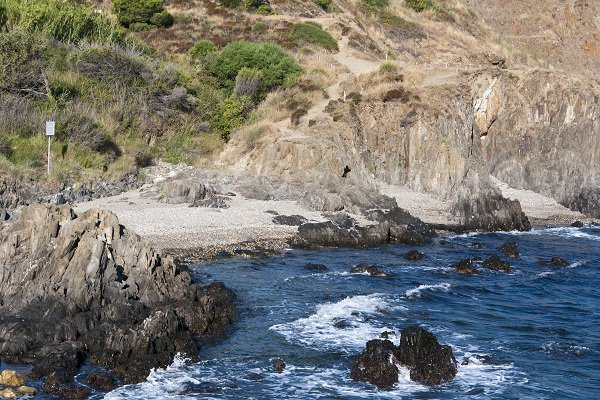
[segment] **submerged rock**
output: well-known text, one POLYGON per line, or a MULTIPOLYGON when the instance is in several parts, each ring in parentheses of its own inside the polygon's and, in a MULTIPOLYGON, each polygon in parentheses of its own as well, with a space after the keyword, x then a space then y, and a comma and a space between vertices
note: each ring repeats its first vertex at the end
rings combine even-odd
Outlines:
POLYGON ((327 271, 328 267, 322 264, 317 264, 309 263, 305 265, 304 268, 310 271, 318 272, 322 272, 327 271))
POLYGON ((381 270, 378 266, 374 265, 369 265, 361 263, 353 267, 350 272, 354 274, 363 274, 365 273, 371 276, 386 277, 391 276, 391 274, 385 271, 381 270))
POLYGON ((419 251, 415 250, 411 250, 404 255, 404 258, 409 261, 416 261, 420 260, 424 258, 425 254, 419 251))
POLYGON ((475 266, 477 260, 473 258, 470 258, 462 260, 450 265, 450 267, 454 268, 459 274, 468 275, 475 274, 479 273, 475 266))
POLYGON ((399 365, 409 368, 411 380, 430 386, 437 385, 451 381, 457 374, 457 363, 450 347, 440 345, 434 335, 423 329, 415 326, 402 329, 399 347, 395 346, 391 341, 378 339, 367 342, 366 348, 357 358, 351 370, 351 378, 355 380, 369 382, 381 388, 391 387, 398 382, 399 365))
POLYGON ((565 259, 561 257, 556 256, 554 257, 553 257, 549 260, 542 258, 538 259, 538 264, 543 265, 550 265, 559 267, 561 266, 565 266, 569 265, 569 262, 565 259))
POLYGON ((492 255, 491 257, 483 262, 483 266, 491 270, 497 271, 512 272, 512 269, 510 265, 502 260, 499 256, 495 255, 492 255))
POLYGON ((513 241, 508 241, 503 244, 499 249, 500 253, 501 252, 507 256, 514 259, 518 259, 519 257, 519 252, 517 243, 513 241))
POLYGON ((143 242, 139 236, 120 225, 115 215, 107 211, 92 209, 77 218, 69 206, 36 205, 23 208, 20 219, 0 227, 0 356, 9 360, 26 363, 33 359, 33 374, 44 379, 44 390, 61 397, 83 395, 85 390, 71 384, 73 376, 86 358, 113 371, 127 383, 145 380, 151 368, 167 367, 177 352, 193 354, 197 351, 196 337, 203 335, 220 335, 232 322, 234 311, 234 294, 218 282, 203 288, 193 283, 190 274, 168 257, 164 258, 143 242))

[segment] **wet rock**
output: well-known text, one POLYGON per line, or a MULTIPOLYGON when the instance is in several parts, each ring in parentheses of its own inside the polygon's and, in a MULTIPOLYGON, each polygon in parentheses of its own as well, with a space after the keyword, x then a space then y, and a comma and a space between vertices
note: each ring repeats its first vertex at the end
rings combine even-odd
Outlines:
POLYGON ((322 272, 327 271, 328 267, 322 264, 317 264, 309 263, 305 265, 304 268, 310 271, 317 272, 322 272))
POLYGON ((0 391, 0 398, 5 399, 13 399, 17 398, 17 396, 14 390, 10 388, 6 388, 1 390, 0 391))
POLYGON ((497 271, 512 272, 512 269, 510 265, 502 260, 499 256, 493 254, 490 258, 483 262, 483 266, 491 270, 497 271))
POLYGON ((349 271, 354 274, 367 274, 371 276, 386 277, 391 276, 391 274, 385 271, 381 270, 378 266, 374 265, 369 265, 360 263, 353 268, 349 271))
POLYGON ((234 312, 234 294, 218 282, 202 288, 194 283, 186 269, 176 265, 172 258, 162 256, 142 241, 140 237, 118 223, 116 216, 110 212, 94 209, 76 217, 69 206, 36 205, 23 208, 20 219, 0 227, 0 357, 26 363, 33 359, 33 374, 44 378, 44 388, 59 396, 83 395, 85 390, 71 385, 72 379, 86 357, 92 362, 110 369, 127 383, 145 380, 151 368, 164 367, 171 363, 176 353, 195 354, 197 350, 196 337, 203 335, 219 336, 231 324, 234 312))
POLYGON ((439 344, 435 336, 431 333, 420 327, 413 326, 402 330, 397 358, 400 363, 410 368, 410 376, 411 380, 430 386, 437 385, 451 381, 456 376, 457 370, 457 363, 450 346, 444 346, 439 344))
POLYGON ((571 227, 575 227, 580 228, 584 226, 584 223, 582 221, 576 220, 578 221, 574 221, 571 225, 571 227))
POLYGON ((108 392, 113 390, 115 386, 115 382, 113 378, 110 374, 104 373, 96 373, 90 374, 86 377, 86 383, 91 386, 95 389, 104 392, 108 392))
POLYGON ((26 395, 33 396, 37 394, 37 389, 33 387, 25 386, 19 386, 21 387, 17 388, 17 394, 22 395, 26 395))
POLYGON ((490 356, 488 355, 474 355, 474 357, 480 361, 485 362, 489 362, 490 358, 490 356))
POLYGON ((24 385, 25 381, 23 377, 14 370, 5 370, 0 373, 0 385, 3 386, 14 387, 18 387, 24 385))
POLYGON ((300 215, 294 215, 288 216, 282 215, 278 215, 273 218, 272 222, 279 225, 298 226, 299 226, 307 222, 308 220, 304 217, 300 215))
POLYGON ((409 261, 416 261, 420 260, 424 258, 425 254, 419 251, 415 250, 411 250, 404 255, 404 258, 409 261))
POLYGON ((275 371, 279 373, 281 373, 285 370, 286 364, 281 358, 277 358, 274 362, 273 366, 275 371))
POLYGON ((514 259, 518 259, 519 257, 519 252, 517 243, 513 241, 508 241, 503 244, 499 249, 500 253, 501 252, 507 256, 514 259))
POLYGON ((392 331, 385 331, 380 334, 380 338, 385 339, 389 339, 389 337, 394 335, 396 333, 392 331))
POLYGON ((564 266, 568 266, 569 262, 565 259, 561 257, 557 256, 553 257, 549 260, 542 258, 538 259, 538 264, 543 265, 550 265, 559 267, 564 266))
POLYGON ((470 258, 462 260, 450 265, 450 267, 454 268, 459 274, 467 275, 476 274, 479 272, 476 268, 476 259, 472 258, 470 258))
POLYGON ((333 326, 338 329, 347 329, 352 327, 352 325, 348 320, 341 318, 335 318, 331 321, 333 322, 333 326))
POLYGON ((82 399, 87 398, 90 394, 90 390, 83 386, 72 384, 68 384, 62 383, 61 379, 53 374, 46 377, 42 386, 42 390, 47 393, 51 394, 58 397, 62 399, 82 399))
POLYGON ((387 340, 374 339, 366 343, 366 348, 357 358, 351 370, 351 378, 356 381, 368 382, 382 388, 386 388, 391 387, 398 382, 398 375, 399 371, 396 365, 396 358, 395 354, 397 349, 391 341, 387 340))
POLYGON ((263 376, 257 373, 252 372, 248 374, 247 379, 254 381, 261 381, 263 380, 263 376))
POLYGON ((463 366, 469 365, 470 360, 469 359, 467 356, 466 358, 464 358, 461 364, 463 366))

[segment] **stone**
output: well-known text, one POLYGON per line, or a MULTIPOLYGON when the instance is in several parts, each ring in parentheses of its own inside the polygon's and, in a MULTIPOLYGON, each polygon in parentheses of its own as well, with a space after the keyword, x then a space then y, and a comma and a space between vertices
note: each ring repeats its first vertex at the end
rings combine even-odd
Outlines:
POLYGON ((384 277, 388 277, 392 275, 385 271, 381 270, 378 266, 374 265, 369 265, 361 263, 353 267, 350 272, 354 274, 367 274, 371 276, 384 277))
POLYGON ((580 228, 584 226, 584 223, 582 221, 576 220, 578 221, 574 221, 571 225, 571 227, 575 227, 580 228))
POLYGON ((17 388, 17 393, 20 395, 28 395, 33 396, 37 394, 37 389, 33 387, 25 386, 21 386, 17 388))
POLYGON ((23 363, 33 360, 32 374, 44 380, 44 391, 59 396, 85 396, 86 388, 71 385, 85 359, 108 369, 126 383, 143 382, 151 369, 168 366, 177 353, 196 354, 198 346, 195 338, 206 335, 219 338, 231 324, 235 310, 235 295, 220 282, 202 286, 196 284, 185 267, 177 265, 172 257, 164 257, 146 244, 139 236, 119 224, 117 217, 108 211, 92 209, 77 217, 68 205, 35 205, 23 208, 19 219, 0 226, 0 357, 23 363))
POLYGON ((357 357, 351 369, 351 378, 356 381, 361 381, 368 382, 381 388, 387 388, 391 387, 398 382, 398 376, 399 370, 396 364, 396 347, 391 341, 387 340, 374 339, 367 342, 365 350, 357 357))
POLYGON ((411 250, 404 255, 404 258, 409 261, 416 261, 420 260, 424 258, 425 254, 419 251, 415 250, 411 250))
POLYGON ((274 365, 274 370, 278 373, 282 373, 285 369, 286 365, 284 361, 280 358, 277 358, 274 362, 273 367, 274 365))
POLYGON ((491 257, 483 262, 483 266, 491 270, 498 271, 508 272, 508 273, 512 272, 512 269, 510 265, 502 260, 498 255, 492 255, 491 257))
POLYGON ((479 273, 475 266, 476 260, 472 258, 470 258, 462 260, 450 265, 450 267, 454 268, 458 273, 464 275, 470 275, 479 273))
POLYGON ((514 259, 518 259, 519 257, 519 252, 517 243, 513 241, 506 241, 498 250, 507 256, 514 259))
POLYGON ((327 271, 328 267, 322 264, 317 264, 309 263, 305 265, 304 268, 310 271, 318 272, 322 272, 327 271))
POLYGON ((99 391, 108 392, 114 389, 115 385, 114 379, 110 374, 104 373, 96 373, 90 374, 86 377, 86 383, 94 388, 99 391))
POLYGON ((9 388, 5 388, 5 389, 0 390, 0 398, 5 399, 13 399, 17 398, 17 396, 13 389, 9 388))
POLYGON ((0 373, 0 385, 4 386, 13 387, 18 387, 24 385, 25 381, 23 377, 14 370, 5 370, 0 373))
POLYGON ((399 349, 397 356, 398 361, 410 369, 410 376, 411 380, 430 386, 442 384, 453 380, 457 373, 457 363, 450 346, 444 346, 440 345, 435 336, 431 333, 420 327, 412 326, 402 330, 401 335, 399 349))
POLYGON ((553 257, 549 260, 542 258, 538 259, 538 264, 543 265, 550 265, 559 267, 564 266, 568 266, 569 262, 565 259, 561 257, 557 256, 553 257))
POLYGON ((288 216, 282 215, 278 215, 273 218, 272 222, 279 225, 298 226, 299 226, 307 222, 308 220, 304 217, 300 215, 294 215, 288 216))

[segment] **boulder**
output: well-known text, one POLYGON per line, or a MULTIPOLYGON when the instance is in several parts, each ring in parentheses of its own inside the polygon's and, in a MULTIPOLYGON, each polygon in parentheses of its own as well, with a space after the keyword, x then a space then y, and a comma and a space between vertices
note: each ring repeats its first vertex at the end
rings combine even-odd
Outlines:
POLYGON ((512 272, 512 269, 510 265, 502 260, 498 255, 492 255, 491 257, 483 262, 483 266, 491 270, 497 271, 512 272))
POLYGON ((576 221, 574 221, 571 225, 571 227, 575 227, 580 228, 584 226, 584 223, 582 221, 578 220, 576 221))
POLYGON ((273 366, 275 371, 278 373, 282 373, 285 370, 286 364, 283 359, 279 358, 277 358, 274 362, 273 366))
POLYGON ((519 252, 517 243, 513 241, 506 241, 498 250, 507 256, 513 259, 518 259, 519 257, 519 252))
POLYGON ((538 264, 543 265, 550 265, 559 267, 562 266, 568 266, 569 262, 565 259, 561 257, 557 256, 553 257, 549 260, 542 258, 538 259, 538 264))
POLYGON ((479 272, 476 268, 476 259, 472 258, 470 258, 462 260, 450 265, 450 267, 454 268, 459 274, 467 275, 476 274, 479 272))
POLYGON ((117 217, 108 211, 92 209, 77 217, 67 205, 36 205, 23 208, 19 219, 0 227, 0 357, 17 362, 26 363, 33 359, 33 374, 44 379, 44 390, 59 396, 84 395, 85 390, 70 383, 85 359, 110 369, 127 383, 143 381, 151 369, 169 365, 177 353, 195 354, 197 350, 196 337, 203 335, 220 336, 233 321, 235 295, 220 282, 203 287, 195 284, 185 268, 177 265, 172 258, 162 256, 125 227, 119 224, 117 217))
POLYGON ((282 215, 278 215, 273 218, 272 222, 279 225, 298 226, 299 226, 307 222, 308 220, 304 217, 300 215, 294 215, 288 216, 282 215))
POLYGON ((420 260, 424 258, 425 254, 419 251, 415 250, 411 250, 404 255, 404 258, 409 261, 416 261, 420 260))
POLYGON ((86 377, 86 383, 94 388, 99 391, 108 392, 114 389, 115 385, 114 379, 110 374, 102 373, 96 373, 90 374, 86 377))
POLYGON ((11 370, 5 370, 0 373, 0 385, 3 386, 14 387, 18 387, 24 385, 25 381, 23 377, 15 371, 11 370))
POLYGON ((392 276, 391 274, 385 271, 381 270, 378 266, 374 265, 369 265, 362 263, 353 267, 350 271, 350 273, 357 274, 367 274, 371 276, 386 277, 392 276))
POLYGON ((17 398, 17 395, 13 389, 9 388, 5 388, 5 389, 0 390, 0 398, 5 399, 13 399, 17 398))
POLYGON ((435 336, 431 333, 420 327, 412 326, 402 330, 400 341, 399 350, 397 354, 398 361, 410 369, 410 376, 411 380, 430 386, 437 385, 451 381, 457 375, 457 363, 450 346, 443 346, 439 344, 435 336))
POLYGON ((374 339, 368 342, 364 351, 357 357, 351 370, 351 378, 356 381, 368 382, 381 388, 386 388, 391 387, 398 382, 398 376, 399 370, 396 364, 396 355, 397 349, 391 341, 387 340, 374 339))
POLYGON ((20 395, 26 395, 33 396, 37 394, 37 389, 33 387, 25 386, 21 386, 17 388, 17 393, 20 395))

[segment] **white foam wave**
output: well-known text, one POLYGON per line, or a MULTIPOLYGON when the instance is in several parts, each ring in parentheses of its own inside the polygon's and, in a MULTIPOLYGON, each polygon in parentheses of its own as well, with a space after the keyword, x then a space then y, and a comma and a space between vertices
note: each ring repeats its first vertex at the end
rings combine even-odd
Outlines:
POLYGON ((126 385, 115 390, 105 395, 104 399, 109 400, 117 400, 137 398, 152 399, 182 399, 181 394, 189 384, 200 384, 198 380, 192 377, 190 365, 188 365, 190 360, 185 358, 178 354, 175 357, 173 363, 164 369, 152 369, 146 381, 133 385, 126 385))
POLYGON ((547 271, 545 272, 544 272, 537 274, 538 277, 543 278, 557 274, 555 273, 557 272, 547 271))
POLYGON ((563 353, 575 356, 580 356, 586 354, 591 351, 589 347, 571 344, 562 344, 555 341, 551 341, 543 344, 542 349, 547 353, 563 353))
POLYGON ((422 291, 426 290, 430 290, 435 291, 440 290, 444 292, 448 292, 452 285, 444 282, 444 283, 429 285, 421 285, 415 288, 407 290, 405 293, 406 297, 411 298, 417 298, 421 297, 422 291))
POLYGON ((379 337, 383 331, 395 331, 395 329, 387 327, 379 323, 373 317, 392 309, 407 309, 404 307, 391 305, 382 294, 378 294, 348 297, 336 303, 328 303, 317 306, 315 314, 288 323, 273 325, 269 329, 283 335, 288 341, 296 342, 311 348, 320 349, 333 349, 354 352, 363 348, 367 340, 379 337))

